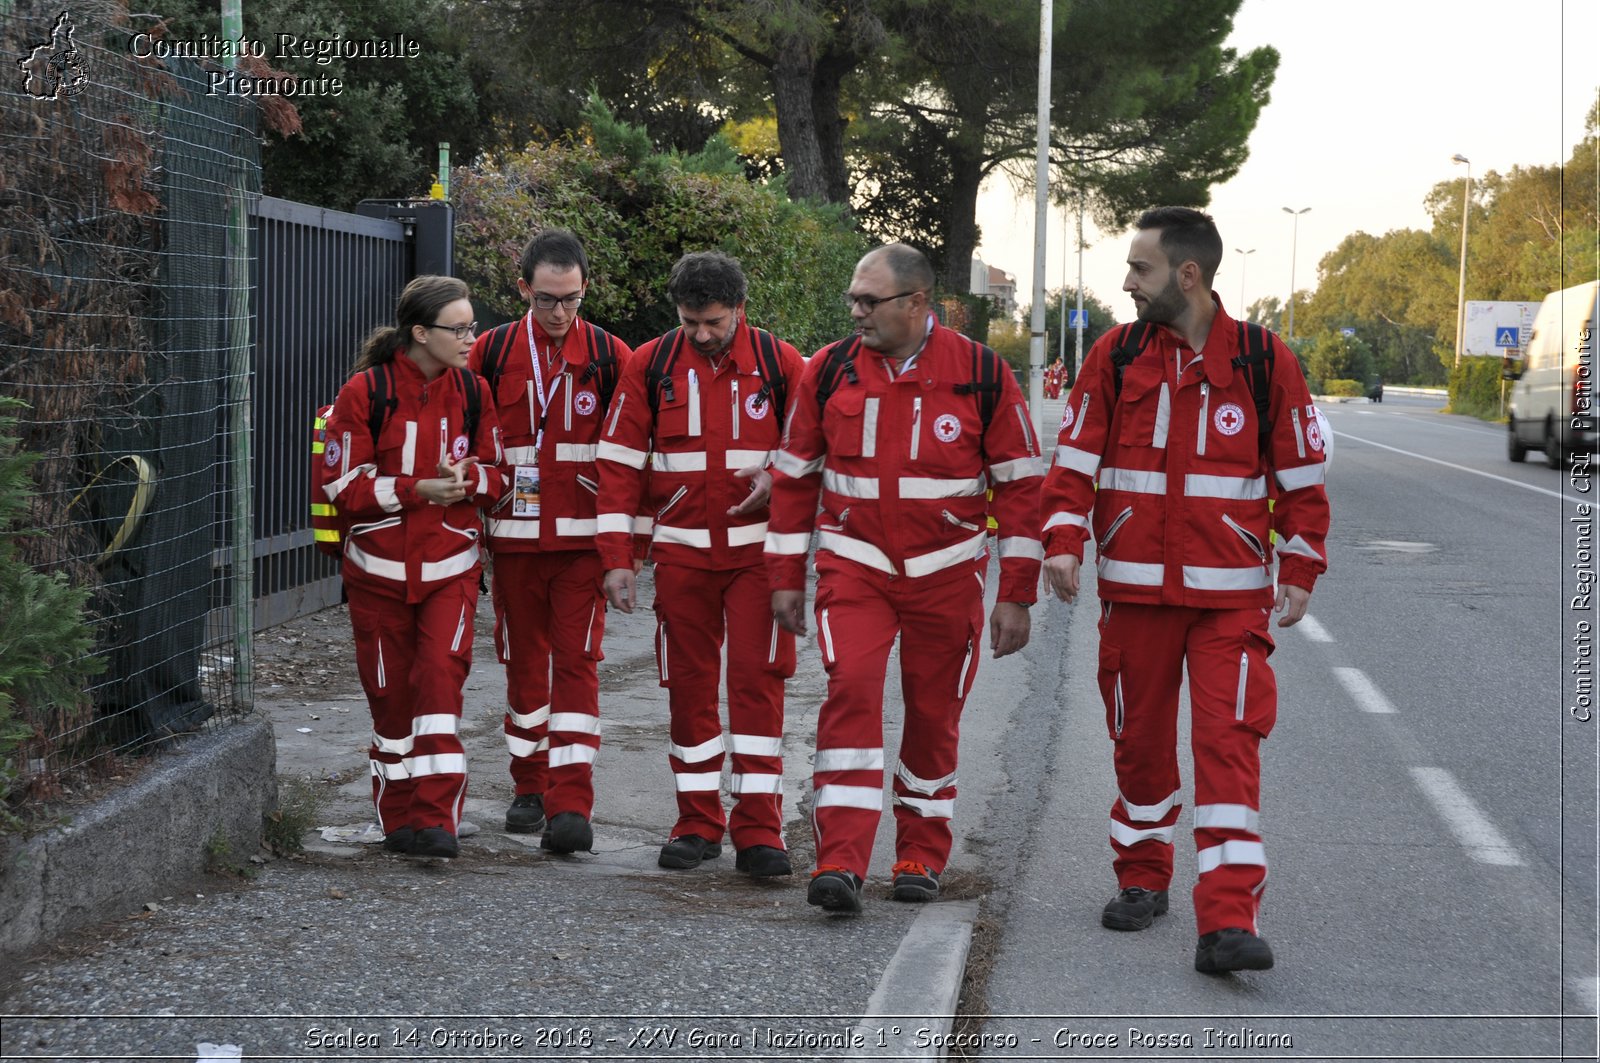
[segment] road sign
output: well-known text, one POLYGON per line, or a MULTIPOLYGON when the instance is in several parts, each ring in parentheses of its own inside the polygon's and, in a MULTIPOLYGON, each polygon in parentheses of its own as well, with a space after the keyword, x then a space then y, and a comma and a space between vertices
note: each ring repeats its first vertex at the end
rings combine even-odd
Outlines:
POLYGON ((1068 328, 1084 327, 1085 328, 1089 327, 1086 310, 1070 309, 1068 312, 1068 328))
POLYGON ((1499 348, 1519 348, 1521 344, 1519 327, 1497 327, 1495 331, 1495 346, 1499 348))

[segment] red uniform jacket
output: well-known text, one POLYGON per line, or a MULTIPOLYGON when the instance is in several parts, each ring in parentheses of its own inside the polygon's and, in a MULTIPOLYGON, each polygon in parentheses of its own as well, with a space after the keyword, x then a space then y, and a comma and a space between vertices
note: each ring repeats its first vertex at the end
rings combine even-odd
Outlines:
POLYGON ((1092 523, 1097 546, 1099 593, 1105 600, 1212 608, 1270 607, 1273 597, 1271 530, 1278 531, 1279 580, 1310 590, 1326 565, 1325 541, 1330 517, 1323 463, 1325 446, 1299 362, 1274 334, 1270 392, 1270 433, 1263 445, 1247 372, 1230 364, 1239 351, 1238 325, 1219 304, 1201 355, 1196 355, 1166 328, 1151 328, 1144 352, 1125 368, 1120 401, 1115 398, 1115 372, 1110 355, 1123 329, 1111 330, 1093 346, 1069 398, 1054 462, 1045 480, 1042 510, 1047 555, 1081 554, 1092 523))
POLYGON ((765 549, 773 589, 803 589, 810 534, 820 520, 818 549, 892 575, 941 581, 963 578, 987 561, 987 517, 991 511, 997 520, 1001 569, 999 600, 1027 604, 1035 600, 1042 553, 1036 520, 1041 454, 1021 391, 1010 371, 1000 373, 1002 390, 986 432, 976 396, 954 390, 974 382, 972 343, 937 323, 911 368, 892 378, 883 355, 862 346, 855 359, 858 383, 843 376, 824 407, 818 407, 817 386, 826 353, 814 355, 792 406, 788 430, 775 464, 771 527, 765 549))
POLYGON ((343 553, 345 579, 403 596, 411 604, 422 600, 440 581, 478 572, 481 523, 478 508, 492 506, 503 493, 503 450, 495 412, 481 378, 470 377, 479 392, 481 407, 475 441, 466 438, 465 401, 456 373, 448 371, 429 381, 403 352, 392 361, 395 406, 385 421, 375 450, 370 430, 368 385, 364 373, 352 377, 341 389, 329 419, 324 456, 331 477, 324 489, 332 502, 352 520, 343 553), (426 501, 415 491, 418 480, 438 478, 437 466, 447 458, 458 460, 474 452, 480 460, 468 477, 475 489, 462 501, 446 507, 426 501))
MULTIPOLYGON (((582 319, 573 322, 552 375, 542 360, 551 348, 550 340, 528 314, 512 324, 513 336, 501 359, 494 401, 506 443, 505 473, 507 490, 500 505, 488 516, 489 545, 492 551, 522 552, 593 549, 598 479, 594 450, 600 436, 603 416, 599 380, 589 368, 595 350, 607 333, 582 319), (538 469, 538 516, 532 515, 528 476, 524 474, 519 508, 517 467, 538 469), (538 346, 542 362, 536 375, 529 336, 538 346), (545 394, 538 395, 540 377, 545 394)), ((469 367, 481 374, 489 335, 480 336, 469 355, 469 367)), ((624 371, 632 356, 626 344, 610 336, 611 351, 624 371)))
MULTIPOLYGON (((641 345, 622 378, 599 450, 601 477, 600 553, 606 569, 631 566, 630 532, 652 531, 652 552, 657 561, 718 571, 760 565, 769 520, 766 507, 731 518, 726 512, 749 496, 751 481, 733 474, 752 465, 766 469, 781 440, 782 424, 772 401, 765 395, 754 346, 757 330, 742 321, 718 371, 684 339, 671 372, 671 395, 662 387, 654 413, 647 392, 647 370, 664 336, 641 345), (654 515, 636 521, 635 513, 654 515)), ((793 409, 806 363, 792 345, 777 339, 778 358, 786 381, 786 405, 793 409)))

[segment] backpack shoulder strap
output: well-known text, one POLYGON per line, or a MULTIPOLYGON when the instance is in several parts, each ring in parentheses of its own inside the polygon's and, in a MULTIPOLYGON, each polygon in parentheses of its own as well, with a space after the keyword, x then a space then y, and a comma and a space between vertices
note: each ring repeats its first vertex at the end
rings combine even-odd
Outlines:
POLYGON ((968 338, 972 360, 972 378, 971 383, 956 385, 955 392, 962 394, 976 394, 981 421, 986 432, 991 423, 998 404, 1002 386, 1000 373, 1002 362, 998 354, 986 346, 968 338))
POLYGON ((591 355, 589 362, 580 378, 584 382, 594 377, 600 398, 599 411, 602 419, 609 407, 609 403, 615 391, 620 375, 618 360, 615 356, 613 338, 604 330, 590 323, 589 330, 591 355))
POLYGON ((470 369, 461 368, 454 370, 464 399, 465 409, 464 423, 466 435, 471 446, 476 446, 477 438, 476 434, 481 415, 481 397, 477 383, 476 375, 470 369))
POLYGON ((488 383, 491 395, 497 393, 499 379, 503 371, 520 319, 498 325, 488 334, 483 361, 479 371, 488 383))
POLYGON ((1124 369, 1141 354, 1148 340, 1149 325, 1146 321, 1138 320, 1123 327, 1117 343, 1110 355, 1114 368, 1114 399, 1120 397, 1124 369))
POLYGON ((394 393, 393 366, 390 361, 366 370, 369 404, 368 426, 374 449, 378 446, 382 430, 388 418, 398 406, 398 400, 394 393))
POLYGON ((1247 373, 1249 386, 1257 413, 1258 433, 1264 442, 1270 434, 1270 391, 1275 354, 1266 329, 1259 324, 1239 322, 1238 348, 1240 352, 1233 360, 1233 365, 1247 373))
POLYGON ((787 379, 783 371, 777 340, 773 335, 765 330, 751 327, 751 332, 758 370, 763 382, 755 400, 757 408, 770 400, 776 414, 778 425, 784 425, 786 416, 787 379))
POLYGON ((646 370, 646 392, 653 414, 659 411, 662 395, 669 402, 676 400, 671 375, 671 371, 677 359, 683 340, 683 329, 679 327, 660 337, 652 354, 650 362, 646 370))
POLYGON ((860 336, 853 336, 829 346, 822 356, 825 360, 818 379, 817 398, 819 409, 824 408, 833 391, 837 388, 840 377, 844 376, 852 383, 860 383, 854 365, 854 359, 861 346, 860 336))

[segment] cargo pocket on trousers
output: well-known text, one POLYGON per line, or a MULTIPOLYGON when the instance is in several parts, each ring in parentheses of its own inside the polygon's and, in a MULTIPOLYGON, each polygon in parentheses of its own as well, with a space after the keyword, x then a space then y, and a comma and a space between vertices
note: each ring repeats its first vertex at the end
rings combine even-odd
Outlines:
POLYGON ((1099 655, 1098 680, 1106 710, 1108 734, 1114 741, 1119 739, 1124 725, 1124 704, 1122 686, 1120 647, 1102 642, 1099 655))
POLYGON ((1239 676, 1236 691, 1234 718, 1264 738, 1269 735, 1276 722, 1277 694, 1275 677, 1268 663, 1268 658, 1275 647, 1270 636, 1247 630, 1244 634, 1239 654, 1239 676))

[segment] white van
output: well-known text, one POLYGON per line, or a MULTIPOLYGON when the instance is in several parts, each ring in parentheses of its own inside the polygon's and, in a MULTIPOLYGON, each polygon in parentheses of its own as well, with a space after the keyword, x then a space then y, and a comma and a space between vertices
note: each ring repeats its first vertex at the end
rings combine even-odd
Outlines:
POLYGON ((1596 418, 1595 329, 1600 323, 1600 282, 1593 281, 1546 295, 1538 311, 1520 370, 1508 370, 1506 375, 1514 380, 1510 392, 1508 431, 1508 456, 1512 462, 1523 462, 1529 449, 1542 450, 1550 468, 1562 468, 1564 454, 1572 450, 1593 453, 1596 443, 1596 418))

